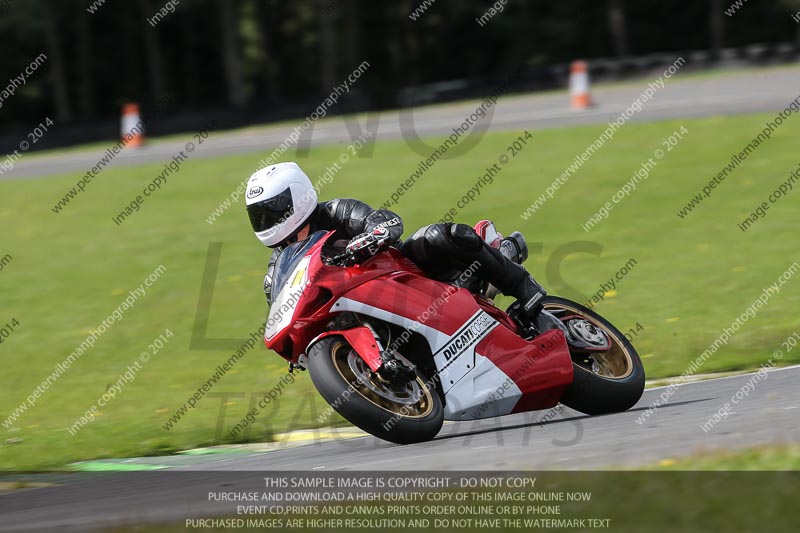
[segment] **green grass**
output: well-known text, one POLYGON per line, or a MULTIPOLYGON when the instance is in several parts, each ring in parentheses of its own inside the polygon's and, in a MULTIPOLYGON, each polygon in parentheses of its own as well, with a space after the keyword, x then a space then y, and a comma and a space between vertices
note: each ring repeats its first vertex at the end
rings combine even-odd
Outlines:
POLYGON ((758 447, 744 450, 707 452, 677 459, 664 459, 652 467, 653 469, 679 471, 791 471, 800 470, 800 445, 796 444, 791 445, 758 447))
MULTIPOLYGON (((262 324, 266 311, 261 285, 269 252, 253 237, 241 205, 210 226, 204 220, 272 148, 261 153, 210 160, 189 160, 137 214, 118 228, 111 220, 162 169, 159 164, 105 171, 59 215, 50 208, 83 173, 36 179, 0 182, 0 223, 4 229, 0 253, 14 256, 0 274, 1 324, 15 317, 22 325, 0 347, 3 359, 0 407, 2 421, 121 301, 161 263, 168 269, 160 281, 7 431, 0 447, 0 469, 52 468, 79 459, 163 453, 214 442, 222 398, 206 397, 170 432, 160 426, 230 356, 231 350, 190 350, 189 344, 209 242, 224 242, 207 336, 242 338, 262 324), (73 437, 66 431, 166 327, 176 334, 90 425, 73 437)), ((639 322, 645 329, 635 340, 650 378, 680 374, 795 258, 796 198, 786 197, 746 234, 735 226, 798 165, 796 146, 800 123, 793 117, 685 221, 674 213, 762 128, 768 115, 747 116, 626 125, 528 222, 519 215, 603 130, 594 126, 536 132, 534 139, 457 218, 468 223, 491 216, 502 231, 523 230, 530 243, 541 243, 541 253, 532 253, 527 266, 552 293, 572 297, 591 294, 633 256, 639 263, 597 310, 625 330, 639 322), (683 125, 690 129, 686 139, 660 162, 647 180, 589 235, 580 227, 674 131, 683 125), (577 253, 566 257, 557 276, 546 268, 553 252, 566 243, 590 240, 603 245, 602 254, 577 253)), ((407 236, 417 227, 438 220, 476 181, 519 133, 489 135, 466 155, 439 163, 393 208, 404 217, 407 236)), ((800 302, 799 281, 791 281, 702 368, 704 372, 758 367, 796 329, 795 310, 800 302)), ((354 158, 321 193, 323 198, 356 197, 378 206, 416 167, 421 157, 401 142, 380 142, 371 158, 354 158)), ((247 354, 211 391, 230 394, 222 427, 226 433, 248 409, 253 391, 270 391, 287 367, 281 359, 261 347, 247 354)), ((248 439, 258 439, 296 427, 308 427, 325 406, 304 374, 281 397, 279 410, 265 414, 248 439)), ((316 149, 300 163, 314 179, 336 160, 344 145, 316 149)), ((800 361, 799 350, 787 354, 784 363, 800 361)))

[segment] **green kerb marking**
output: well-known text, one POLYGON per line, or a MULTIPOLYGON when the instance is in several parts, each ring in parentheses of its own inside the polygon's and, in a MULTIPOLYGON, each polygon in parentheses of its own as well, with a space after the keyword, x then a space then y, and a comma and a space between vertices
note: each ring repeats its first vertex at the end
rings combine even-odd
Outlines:
POLYGON ((69 465, 72 470, 88 472, 117 471, 139 471, 158 470, 167 468, 169 467, 137 463, 119 463, 111 462, 89 461, 88 462, 74 463, 69 465))

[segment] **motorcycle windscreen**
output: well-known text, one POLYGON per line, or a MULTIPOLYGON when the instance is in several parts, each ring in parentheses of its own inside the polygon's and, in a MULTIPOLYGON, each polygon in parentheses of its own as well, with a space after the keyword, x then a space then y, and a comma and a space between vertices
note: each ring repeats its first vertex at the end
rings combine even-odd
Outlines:
POLYGON ((276 262, 274 271, 273 282, 272 298, 265 328, 265 339, 270 340, 287 327, 291 325, 297 305, 308 283, 308 269, 311 258, 306 254, 318 241, 326 236, 327 232, 321 231, 313 234, 303 241, 294 244, 286 248, 276 262))
POLYGON ((281 252, 279 257, 275 264, 273 272, 272 293, 273 297, 269 304, 273 305, 285 285, 293 280, 291 276, 296 271, 299 264, 311 248, 318 242, 328 234, 324 231, 319 231, 312 234, 304 240, 293 244, 287 247, 281 252))

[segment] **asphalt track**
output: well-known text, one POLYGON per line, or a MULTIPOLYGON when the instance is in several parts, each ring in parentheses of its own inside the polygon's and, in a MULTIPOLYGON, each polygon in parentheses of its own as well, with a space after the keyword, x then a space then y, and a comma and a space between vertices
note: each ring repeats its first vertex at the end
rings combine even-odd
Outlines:
MULTIPOLYGON (((634 122, 689 117, 702 117, 782 110, 797 97, 800 84, 800 67, 737 70, 707 77, 681 77, 681 72, 667 81, 630 121, 634 122)), ((473 128, 480 131, 501 131, 527 128, 533 130, 588 124, 604 124, 619 117, 664 71, 655 71, 651 75, 629 83, 598 87, 591 93, 596 105, 586 111, 572 111, 565 91, 521 95, 501 99, 494 111, 473 128)), ((402 112, 393 111, 358 117, 346 124, 342 117, 330 117, 316 122, 312 132, 303 136, 300 143, 309 147, 333 144, 348 144, 366 130, 370 119, 369 131, 375 131, 377 140, 412 139, 448 134, 476 110, 477 101, 420 107, 402 112)), ((190 157, 200 159, 239 154, 253 154, 254 170, 303 120, 288 124, 214 133, 192 153, 190 157)), ((1 175, 0 179, 30 178, 69 172, 86 173, 104 156, 105 148, 85 151, 38 156, 33 154, 22 157, 9 172, 1 175)), ((194 138, 190 132, 182 138, 160 141, 137 150, 121 152, 106 168, 168 162, 194 138)), ((293 147, 281 159, 301 159, 293 147)), ((431 148, 418 148, 420 155, 429 156, 431 148)))
POLYGON ((800 365, 770 371, 759 376, 748 374, 683 384, 640 425, 636 421, 667 388, 648 389, 636 407, 624 413, 589 418, 567 409, 548 422, 538 423, 542 413, 508 416, 486 421, 448 424, 434 441, 410 446, 393 445, 370 437, 322 442, 273 452, 174 458, 142 458, 152 464, 173 465, 171 469, 124 476, 117 474, 72 474, 40 475, 40 480, 49 481, 55 486, 11 492, 0 495, 0 531, 40 531, 58 527, 60 531, 78 530, 124 523, 165 522, 179 523, 187 516, 220 516, 231 508, 207 500, 208 490, 242 490, 264 484, 261 472, 306 470, 314 472, 342 470, 371 471, 578 470, 641 466, 705 451, 800 441, 800 365), (701 428, 715 412, 745 389, 749 391, 714 428, 707 432, 701 428))
POLYGON ((701 427, 752 378, 752 374, 688 383, 676 388, 666 404, 658 408, 639 425, 636 421, 667 388, 648 388, 638 404, 627 412, 611 415, 590 417, 566 408, 544 423, 537 422, 546 412, 535 412, 478 421, 447 424, 433 442, 404 446, 397 446, 372 437, 333 441, 274 452, 214 460, 180 468, 208 470, 410 470, 477 470, 600 469, 610 467, 635 467, 704 450, 733 449, 772 443, 800 442, 800 366, 767 372, 766 379, 753 383, 754 390, 735 407, 726 419, 706 433, 701 427))

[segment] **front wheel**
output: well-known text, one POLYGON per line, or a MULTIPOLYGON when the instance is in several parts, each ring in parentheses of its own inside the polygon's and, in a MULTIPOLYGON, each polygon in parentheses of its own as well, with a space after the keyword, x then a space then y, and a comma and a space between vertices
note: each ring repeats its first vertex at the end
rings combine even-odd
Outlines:
POLYGON ((312 381, 325 400, 341 415, 350 422, 365 431, 381 439, 400 444, 407 444, 432 440, 442 427, 444 417, 442 402, 433 384, 427 382, 418 372, 415 379, 402 382, 390 382, 373 373, 366 363, 342 336, 329 336, 313 344, 308 351, 308 368, 312 381))
POLYGON ((622 332, 602 316, 582 305, 564 298, 547 296, 543 301, 543 308, 562 322, 570 336, 584 338, 587 342, 568 342, 574 370, 574 379, 561 398, 561 403, 584 414, 597 415, 624 411, 634 406, 642 396, 645 384, 645 372, 638 353, 622 332), (606 341, 602 350, 591 344, 599 345, 603 336, 606 341))

